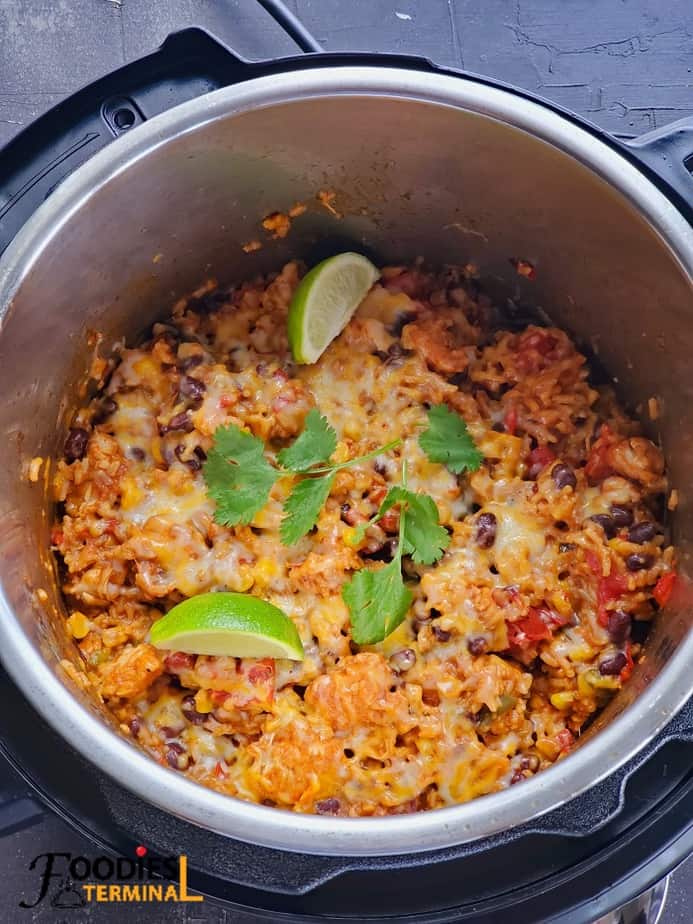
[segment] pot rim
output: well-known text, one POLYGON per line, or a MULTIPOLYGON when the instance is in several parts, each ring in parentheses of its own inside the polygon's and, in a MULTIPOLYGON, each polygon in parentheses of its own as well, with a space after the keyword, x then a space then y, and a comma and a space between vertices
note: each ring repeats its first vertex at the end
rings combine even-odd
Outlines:
MULTIPOLYGON (((662 672, 622 714, 570 756, 520 785, 452 807, 409 815, 380 818, 343 818, 301 814, 251 803, 220 794, 157 764, 77 701, 42 658, 22 628, 0 586, 0 656, 8 672, 36 709, 82 755, 143 799, 191 823, 247 842, 293 852, 348 856, 378 856, 429 851, 473 841, 535 819, 581 793, 625 763, 662 729, 693 692, 689 666, 693 656, 693 635, 684 638, 662 672)), ((391 67, 319 66, 255 79, 215 91, 157 115, 95 155, 62 184, 23 227, 0 260, 0 320, 10 310, 13 296, 51 239, 100 187, 161 146, 216 120, 231 118, 248 111, 320 97, 361 96, 401 99, 474 112, 527 132, 578 160, 628 200, 652 226, 689 278, 693 276, 693 229, 672 202, 623 153, 589 129, 540 102, 473 79, 391 67)))

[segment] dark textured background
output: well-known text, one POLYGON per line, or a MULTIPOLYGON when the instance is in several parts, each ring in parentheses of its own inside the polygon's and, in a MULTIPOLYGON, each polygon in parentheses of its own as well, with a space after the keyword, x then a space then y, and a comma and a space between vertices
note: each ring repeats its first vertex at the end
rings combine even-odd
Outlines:
MULTIPOLYGON (((292 8, 328 50, 363 50, 419 53, 437 62, 500 78, 542 95, 580 113, 606 129, 623 134, 639 134, 693 112, 693 0, 287 0, 292 8)), ((191 25, 206 27, 248 58, 266 58, 296 50, 254 0, 0 0, 0 145, 73 90, 156 47, 169 32, 191 25)), ((36 913, 16 908, 20 896, 34 894, 35 875, 28 871, 29 862, 42 850, 89 852, 88 844, 56 818, 48 818, 36 826, 0 842, 0 922, 29 921, 46 924, 82 924, 87 921, 245 924, 256 919, 222 911, 210 905, 92 907, 89 912, 54 909, 44 903, 36 913)), ((661 924, 693 924, 693 859, 676 872, 671 898, 661 924)))

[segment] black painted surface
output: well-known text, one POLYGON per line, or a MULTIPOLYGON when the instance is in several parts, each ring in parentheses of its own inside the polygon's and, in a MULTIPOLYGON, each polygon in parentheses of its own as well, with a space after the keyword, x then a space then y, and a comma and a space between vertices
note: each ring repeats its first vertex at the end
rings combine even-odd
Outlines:
MULTIPOLYGON (((541 94, 615 132, 635 135, 693 112, 693 3, 689 0, 495 0, 290 0, 290 4, 328 50, 371 50, 421 54, 437 62, 497 77, 541 94)), ((294 52, 294 47, 253 0, 4 0, 0 5, 0 143, 10 139, 28 122, 82 85, 155 48, 169 32, 190 25, 205 26, 249 58, 264 58, 294 52)), ((21 894, 30 894, 36 878, 27 865, 40 850, 88 851, 85 841, 53 817, 2 842, 0 878, 4 893, 1 920, 67 921, 242 922, 260 920, 202 905, 136 908, 123 906, 85 911, 59 910, 43 904, 37 912, 14 910, 21 894)), ((691 859, 675 876, 675 888, 662 924, 689 924, 693 919, 693 895, 686 892, 693 874, 691 859)))

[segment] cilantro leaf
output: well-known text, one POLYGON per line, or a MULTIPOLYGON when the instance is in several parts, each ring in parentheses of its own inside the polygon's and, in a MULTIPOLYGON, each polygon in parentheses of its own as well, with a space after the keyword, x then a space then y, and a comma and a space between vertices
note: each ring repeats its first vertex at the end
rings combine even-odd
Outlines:
POLYGON ((477 471, 484 457, 476 447, 463 419, 442 403, 431 407, 428 413, 429 428, 419 436, 419 444, 431 461, 444 464, 453 472, 458 474, 467 471, 477 471))
POLYGON ((258 511, 266 505, 272 487, 280 474, 269 463, 264 455, 264 445, 262 441, 232 424, 216 429, 214 436, 214 446, 209 450, 203 470, 208 495, 214 500, 216 507, 214 517, 217 523, 228 526, 249 523, 258 511))
POLYGON ((355 573, 342 589, 342 596, 350 612, 351 629, 353 641, 360 645, 374 644, 384 639, 403 621, 413 599, 411 591, 405 586, 401 573, 401 559, 398 554, 389 564, 378 570, 363 569, 355 573))
POLYGON ((286 545, 293 545, 313 528, 330 492, 336 473, 330 473, 316 478, 306 478, 298 482, 293 488, 284 504, 285 515, 281 522, 280 535, 282 543, 286 545))
POLYGON ((450 538, 446 530, 440 525, 438 508, 430 496, 408 490, 400 486, 393 486, 389 490, 375 515, 369 520, 357 527, 354 534, 354 545, 361 542, 367 529, 376 522, 395 505, 400 504, 404 521, 402 531, 402 554, 410 555, 417 564, 430 565, 437 561, 449 544, 450 538))
POLYGON ((429 565, 437 561, 449 544, 450 537, 444 527, 440 525, 438 509, 433 499, 428 495, 414 492, 396 486, 388 493, 394 493, 403 505, 404 524, 402 553, 411 555, 415 563, 429 565))
POLYGON ((329 458, 335 451, 337 444, 337 437, 335 431, 324 416, 317 409, 312 408, 305 418, 304 429, 292 445, 278 452, 278 460, 285 469, 296 473, 306 472, 315 464, 328 462, 329 458))

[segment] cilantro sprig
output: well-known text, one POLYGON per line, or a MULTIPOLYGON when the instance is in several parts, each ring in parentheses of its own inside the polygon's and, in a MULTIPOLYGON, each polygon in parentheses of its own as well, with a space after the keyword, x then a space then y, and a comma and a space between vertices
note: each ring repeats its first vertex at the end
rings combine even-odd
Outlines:
POLYGON ((439 404, 431 407, 428 412, 428 429, 419 435, 419 444, 430 460, 443 464, 453 472, 459 474, 466 471, 471 472, 478 471, 484 456, 476 447, 463 419, 444 404, 439 404))
POLYGON ((440 559, 451 538, 440 523, 437 506, 430 496, 410 491, 406 486, 406 464, 403 464, 402 485, 391 486, 375 516, 357 529, 354 539, 360 541, 368 528, 395 506, 399 506, 399 532, 396 552, 391 562, 378 570, 361 569, 342 587, 342 596, 350 612, 352 638, 359 645, 373 644, 383 640, 403 621, 414 597, 402 579, 401 566, 403 554, 411 555, 416 563, 429 565, 440 559))
POLYGON ((214 444, 208 453, 203 472, 208 494, 215 502, 215 521, 226 526, 248 524, 265 505, 277 480, 286 476, 298 477, 284 504, 284 515, 280 528, 281 542, 292 546, 313 528, 330 492, 336 474, 339 470, 373 458, 395 447, 401 440, 394 440, 364 455, 338 463, 329 462, 337 447, 336 431, 316 408, 311 410, 306 417, 303 430, 294 443, 277 453, 278 464, 273 464, 266 456, 263 442, 234 424, 218 428, 214 435, 214 444))
MULTIPOLYGON (((215 503, 215 518, 218 523, 229 526, 249 523, 265 505, 277 480, 289 476, 296 480, 283 506, 280 536, 283 545, 294 545, 314 527, 330 493, 337 471, 383 454, 402 442, 396 439, 364 455, 338 463, 329 461, 337 448, 336 431, 317 409, 312 409, 306 417, 303 431, 293 443, 278 453, 276 463, 267 458, 263 441, 232 424, 217 429, 203 471, 208 493, 215 503)), ((383 641, 404 619, 414 596, 402 578, 402 557, 408 554, 418 565, 432 565, 441 558, 451 539, 440 522, 438 508, 431 496, 407 489, 406 466, 403 462, 402 484, 391 486, 373 517, 356 528, 351 544, 357 545, 364 539, 366 531, 394 507, 399 507, 399 531, 397 547, 391 562, 377 569, 366 568, 356 571, 342 589, 342 596, 349 610, 354 641, 362 646, 383 641)), ((428 412, 428 428, 419 435, 419 443, 429 460, 443 464, 456 474, 477 471, 484 456, 475 446, 464 421, 444 405, 434 405, 428 412)))

